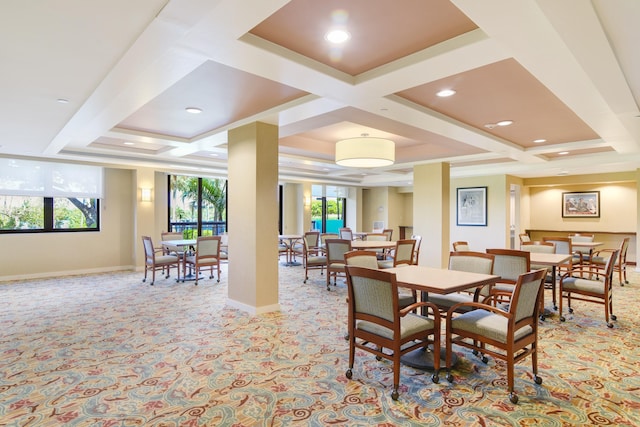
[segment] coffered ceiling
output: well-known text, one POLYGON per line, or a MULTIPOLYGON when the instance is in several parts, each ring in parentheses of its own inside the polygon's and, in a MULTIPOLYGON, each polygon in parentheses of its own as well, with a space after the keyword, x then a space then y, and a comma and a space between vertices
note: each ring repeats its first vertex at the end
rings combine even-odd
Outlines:
POLYGON ((280 126, 280 180, 360 185, 409 185, 414 164, 449 161, 453 176, 508 174, 525 177, 628 171, 640 168, 640 57, 636 53, 640 35, 640 0, 349 0, 143 0, 28 2, 21 0, 5 0, 0 3, 0 155, 66 159, 124 166, 146 166, 179 173, 225 176, 227 130, 258 120, 280 126), (391 139, 396 143, 396 164, 381 169, 342 168, 334 163, 335 141, 364 134, 391 139), (335 26, 349 31, 351 38, 342 45, 331 45, 323 36, 335 26), (457 91, 450 97, 436 96, 443 88, 457 91), (199 115, 186 112, 189 107, 201 109, 199 115))

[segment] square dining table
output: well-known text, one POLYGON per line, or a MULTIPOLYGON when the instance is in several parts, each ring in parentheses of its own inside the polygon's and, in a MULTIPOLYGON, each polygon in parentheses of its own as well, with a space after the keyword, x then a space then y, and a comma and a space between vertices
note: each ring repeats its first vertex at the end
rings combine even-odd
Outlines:
MULTIPOLYGON (((530 262, 532 265, 549 266, 551 267, 551 284, 553 308, 557 310, 556 290, 557 278, 557 268, 562 265, 568 263, 572 256, 571 254, 541 253, 537 252, 530 252, 530 262)), ((541 320, 544 320, 546 316, 550 313, 544 306, 544 296, 541 303, 542 305, 540 315, 541 320)))
MULTIPOLYGON (((384 270, 396 274, 396 279, 399 286, 407 288, 421 292, 421 298, 425 298, 429 292, 443 294, 467 290, 486 285, 494 284, 499 280, 500 276, 429 267, 414 265, 392 268, 384 270)), ((434 352, 417 349, 401 357, 401 362, 405 365, 424 370, 434 370, 434 352)), ((440 366, 444 366, 445 348, 439 350, 441 362, 440 366)))

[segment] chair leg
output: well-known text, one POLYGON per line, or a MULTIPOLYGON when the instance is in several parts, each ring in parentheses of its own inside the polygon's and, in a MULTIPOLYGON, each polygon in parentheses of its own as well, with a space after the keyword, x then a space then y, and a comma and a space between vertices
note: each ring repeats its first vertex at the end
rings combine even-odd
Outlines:
POLYGON ((515 404, 518 402, 518 397, 516 393, 515 395, 514 388, 514 367, 515 363, 514 362, 513 355, 507 359, 507 377, 509 397, 510 401, 515 404))
POLYGON ((532 369, 534 376, 534 382, 539 385, 542 384, 542 378, 538 376, 537 352, 537 344, 535 341, 532 345, 532 351, 531 355, 532 359, 532 369))
POLYGON ((394 349, 393 362, 393 390, 391 396, 394 401, 398 400, 399 396, 399 392, 398 391, 399 387, 400 371, 400 348, 396 345, 397 348, 394 349))
POLYGON ((349 344, 349 363, 348 368, 345 374, 348 379, 352 379, 352 371, 354 363, 355 355, 355 339, 353 334, 348 334, 349 344))

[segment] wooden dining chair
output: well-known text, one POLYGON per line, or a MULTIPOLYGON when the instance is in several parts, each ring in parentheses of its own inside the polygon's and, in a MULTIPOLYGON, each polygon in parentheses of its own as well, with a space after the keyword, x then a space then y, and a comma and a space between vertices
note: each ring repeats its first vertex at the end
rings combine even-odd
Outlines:
POLYGON ((508 295, 513 292, 514 287, 519 277, 525 273, 531 271, 530 258, 530 252, 511 249, 491 248, 486 250, 486 253, 494 255, 494 259, 493 274, 500 276, 500 280, 495 284, 491 291, 492 293, 499 292, 501 296, 498 300, 507 304, 508 300, 504 295, 508 295))
POLYGON ((530 236, 526 233, 522 233, 520 234, 519 235, 519 239, 521 244, 526 243, 532 242, 531 241, 530 236))
MULTIPOLYGON (((383 358, 391 361, 393 365, 393 390, 390 397, 396 401, 399 397, 400 369, 400 356, 420 348, 428 352, 428 345, 432 344, 435 349, 440 349, 440 314, 434 304, 426 302, 417 302, 405 308, 400 307, 398 299, 398 287, 395 274, 381 270, 351 266, 346 267, 348 294, 348 322, 349 364, 345 375, 350 380, 353 376, 353 368, 357 349, 374 354, 378 360, 383 358), (423 307, 431 310, 431 317, 423 317, 413 312, 423 307)), ((440 357, 434 357, 433 383, 439 383, 440 357)))
MULTIPOLYGON (((353 250, 344 254, 345 262, 347 266, 351 265, 352 266, 375 269, 381 269, 380 263, 382 262, 377 260, 376 252, 368 250, 353 250)), ((400 308, 403 308, 417 302, 417 294, 415 290, 399 289, 399 302, 400 308)))
POLYGON ((582 257, 580 253, 575 253, 572 244, 572 240, 568 237, 551 236, 553 237, 543 237, 542 240, 544 242, 550 242, 554 244, 556 249, 555 253, 560 254, 571 254, 572 258, 569 259, 567 263, 558 266, 558 272, 560 275, 564 272, 568 272, 573 269, 573 265, 576 260, 578 264, 582 264, 582 257))
MULTIPOLYGON (((369 241, 388 241, 388 235, 384 233, 368 233, 366 236, 366 240, 369 241)), ((382 260, 386 259, 388 254, 388 250, 382 249, 374 249, 378 256, 378 259, 382 260)))
POLYGON ((469 245, 467 241, 457 241, 452 243, 453 249, 455 251, 470 251, 469 245))
MULTIPOLYGON (((551 254, 556 253, 555 244, 552 242, 543 242, 537 241, 535 242, 522 242, 520 249, 523 251, 538 253, 547 253, 551 254)), ((550 276, 553 269, 550 266, 538 265, 531 263, 531 270, 535 270, 542 269, 546 271, 545 282, 545 288, 552 290, 552 300, 554 309, 557 309, 556 290, 556 280, 550 276)))
POLYGON ((383 260, 378 262, 380 268, 390 268, 405 265, 413 265, 414 252, 416 241, 412 239, 396 240, 396 245, 392 252, 391 259, 383 260))
MULTIPOLYGON (((495 306, 495 301, 479 302, 465 302, 452 306, 449 311, 446 329, 446 378, 451 383, 454 379, 451 371, 453 356, 453 344, 471 349, 480 356, 484 363, 489 362, 485 354, 506 361, 507 370, 507 385, 510 401, 515 404, 519 401, 514 389, 514 364, 531 355, 534 382, 538 385, 542 383, 542 378, 538 376, 538 325, 539 309, 543 291, 544 269, 522 274, 517 279, 512 292, 501 291, 500 293, 509 294, 509 309, 505 311, 495 306), (467 312, 456 316, 452 314, 466 310, 467 312)), ((493 293, 489 298, 499 298, 499 293, 493 293)))
MULTIPOLYGON (((623 239, 620 245, 618 258, 613 268, 614 275, 617 271, 620 286, 622 286, 629 283, 627 279, 627 255, 630 239, 628 237, 623 239)), ((593 252, 590 264, 591 268, 604 270, 607 262, 614 250, 612 249, 601 249, 593 252)))
POLYGON ((413 259, 413 264, 418 266, 419 262, 420 248, 422 240, 422 236, 421 235, 413 234, 410 238, 416 241, 416 242, 414 250, 413 259))
POLYGON ((149 269, 152 273, 152 277, 150 285, 154 286, 155 278, 155 272, 158 270, 167 271, 166 278, 170 278, 170 273, 171 267, 176 267, 178 282, 180 279, 180 258, 175 254, 164 254, 164 250, 154 248, 151 237, 147 236, 142 236, 143 246, 145 257, 145 265, 143 282, 146 282, 149 269))
POLYGON ((220 263, 220 256, 221 236, 199 236, 197 239, 196 247, 194 255, 188 255, 184 258, 183 267, 183 283, 186 272, 187 267, 192 268, 195 275, 195 285, 198 286, 199 272, 204 269, 209 269, 210 272, 209 279, 214 278, 214 267, 217 272, 217 282, 220 282, 220 276, 221 272, 220 263))
POLYGON ((568 312, 573 313, 572 301, 580 301, 604 305, 605 322, 609 328, 613 328, 614 324, 609 321, 618 319, 613 313, 613 298, 612 285, 613 269, 619 254, 619 250, 613 250, 610 257, 608 258, 604 269, 599 269, 595 270, 587 266, 578 266, 571 272, 564 274, 561 278, 559 288, 560 299, 559 306, 560 321, 564 322, 566 319, 563 314, 563 299, 567 299, 568 312), (573 273, 581 273, 579 278, 571 274, 573 273))
MULTIPOLYGON (((480 252, 466 251, 454 251, 449 254, 448 270, 471 272, 483 274, 493 274, 494 255, 480 252)), ((486 285, 469 291, 465 291, 443 294, 430 293, 427 299, 437 305, 442 313, 446 314, 452 306, 461 302, 466 302, 481 301, 486 297, 490 295, 492 285, 486 285)))
POLYGON ((326 280, 327 290, 330 290, 331 277, 333 279, 335 287, 337 284, 337 277, 340 275, 346 275, 346 266, 344 258, 344 254, 352 250, 351 245, 352 240, 340 239, 327 239, 325 242, 326 257, 327 261, 326 270, 327 271, 326 280))
POLYGON ((351 228, 345 227, 339 229, 339 238, 341 239, 354 240, 353 235, 351 228))
POLYGON ((309 270, 320 269, 322 275, 327 265, 327 258, 324 251, 320 251, 317 245, 319 240, 319 232, 307 232, 303 238, 303 264, 305 268, 305 277, 303 281, 306 285, 309 270))

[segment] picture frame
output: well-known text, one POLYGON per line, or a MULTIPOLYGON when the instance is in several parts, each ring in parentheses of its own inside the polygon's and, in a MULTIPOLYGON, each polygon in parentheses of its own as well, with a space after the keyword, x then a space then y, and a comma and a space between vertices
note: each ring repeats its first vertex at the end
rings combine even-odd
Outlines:
POLYGON ((456 224, 459 226, 487 226, 487 187, 467 187, 465 188, 457 188, 457 207, 456 224))
POLYGON ((588 192, 562 192, 562 218, 600 218, 600 191, 590 191, 588 192))

